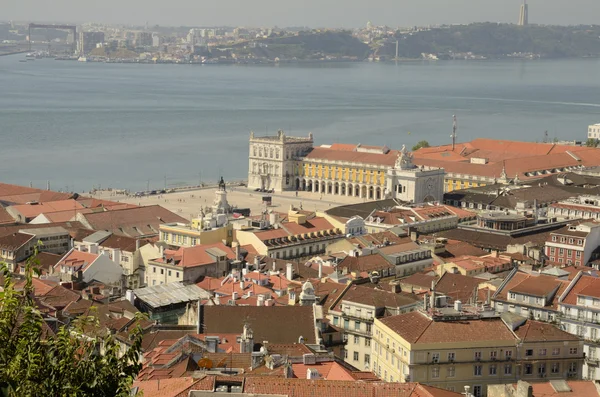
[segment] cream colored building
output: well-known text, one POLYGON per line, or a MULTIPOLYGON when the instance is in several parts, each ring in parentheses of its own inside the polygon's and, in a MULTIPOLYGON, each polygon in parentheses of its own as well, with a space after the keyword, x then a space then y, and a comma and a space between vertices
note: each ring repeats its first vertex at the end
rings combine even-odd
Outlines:
POLYGON ((230 269, 230 262, 235 260, 235 254, 233 250, 221 243, 206 245, 200 245, 186 248, 182 247, 176 251, 172 250, 164 250, 159 257, 149 260, 145 270, 145 281, 147 286, 155 286, 174 282, 195 283, 201 276, 220 277, 228 273, 230 269))
POLYGON ((251 189, 273 189, 279 192, 285 190, 295 190, 294 177, 299 160, 309 152, 313 146, 313 138, 311 133, 306 137, 295 137, 287 136, 281 129, 276 136, 268 136, 258 137, 251 132, 250 137, 249 154, 248 187, 251 189))
POLYGON ((372 355, 373 371, 387 382, 417 382, 453 391, 461 392, 468 385, 475 397, 486 396, 488 384, 515 383, 519 380, 538 381, 552 379, 580 379, 584 354, 582 341, 550 324, 516 317, 506 321, 497 317, 484 319, 462 313, 458 316, 439 316, 434 319, 421 311, 375 320, 373 328, 372 355))
POLYGON ((338 195, 373 200, 380 200, 387 197, 418 203, 429 201, 439 201, 443 200, 444 178, 444 170, 437 167, 417 167, 412 164, 412 157, 405 147, 400 151, 378 146, 335 144, 313 147, 313 138, 311 133, 308 138, 287 136, 282 130, 275 136, 256 137, 252 132, 250 136, 248 183, 249 189, 265 189, 279 191, 287 190, 308 191, 328 195, 338 195))
POLYGON ((331 324, 343 333, 343 339, 346 343, 342 354, 345 361, 355 367, 363 371, 369 371, 373 368, 371 359, 372 349, 373 323, 376 319, 386 315, 407 313, 418 309, 421 303, 420 299, 411 294, 398 294, 393 292, 374 289, 358 285, 350 284, 330 307, 327 316, 331 324))
POLYGON ((325 252, 328 245, 345 238, 345 232, 335 227, 324 218, 310 215, 295 211, 289 211, 287 223, 273 219, 273 223, 264 223, 264 228, 246 228, 236 231, 236 240, 241 246, 250 245, 260 254, 278 259, 290 259, 317 255, 325 252))
POLYGON ((208 229, 204 229, 180 223, 160 224, 160 239, 171 246, 182 247, 191 247, 203 244, 212 244, 225 241, 228 244, 232 244, 233 230, 232 224, 228 224, 218 227, 208 229))

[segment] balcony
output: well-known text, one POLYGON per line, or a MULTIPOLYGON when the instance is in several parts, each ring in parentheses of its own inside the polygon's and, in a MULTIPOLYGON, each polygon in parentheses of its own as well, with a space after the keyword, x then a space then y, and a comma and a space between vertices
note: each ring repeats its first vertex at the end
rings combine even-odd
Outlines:
POLYGON ((574 321, 584 324, 586 323, 589 324, 600 324, 600 317, 591 317, 593 318, 586 317, 582 315, 571 315, 563 313, 559 313, 558 316, 559 318, 567 320, 574 321))
POLYGON ((358 315, 345 312, 342 312, 342 318, 350 320, 367 322, 369 323, 373 323, 374 321, 374 317, 371 317, 363 315, 358 315))
POLYGON ((363 336, 369 338, 373 337, 372 336, 372 331, 368 331, 360 329, 349 328, 345 328, 346 327, 343 328, 344 332, 355 335, 363 336))
POLYGON ((591 358, 593 357, 588 357, 586 356, 585 360, 586 364, 593 366, 598 366, 600 361, 597 357, 591 358))

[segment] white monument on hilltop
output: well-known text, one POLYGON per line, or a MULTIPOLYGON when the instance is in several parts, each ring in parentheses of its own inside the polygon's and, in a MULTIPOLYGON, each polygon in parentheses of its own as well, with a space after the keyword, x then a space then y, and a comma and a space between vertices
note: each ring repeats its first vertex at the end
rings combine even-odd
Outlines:
POLYGON ((444 169, 439 168, 431 169, 420 168, 413 164, 413 158, 412 153, 408 152, 405 145, 403 145, 393 168, 388 170, 386 181, 386 197, 400 200, 417 204, 427 202, 443 202, 444 186, 444 177, 445 173, 444 169))

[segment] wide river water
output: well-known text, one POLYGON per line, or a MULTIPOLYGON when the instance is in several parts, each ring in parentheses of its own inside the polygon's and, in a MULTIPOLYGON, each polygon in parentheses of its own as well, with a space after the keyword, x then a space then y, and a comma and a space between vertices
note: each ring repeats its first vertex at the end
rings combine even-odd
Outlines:
POLYGON ((337 142, 387 145, 393 148, 410 147, 422 138, 433 144, 449 143, 452 126, 452 114, 457 114, 459 127, 458 139, 464 141, 479 137, 542 141, 546 130, 550 138, 586 140, 587 125, 600 122, 600 60, 587 59, 550 61, 452 61, 387 64, 357 63, 267 66, 165 65, 84 63, 49 59, 21 62, 25 55, 0 57, 0 181, 42 187, 50 180, 52 190, 84 191, 96 187, 122 187, 137 190, 145 189, 149 179, 151 188, 163 188, 166 175, 168 186, 216 180, 220 174, 229 179, 246 177, 249 132, 274 134, 280 128, 292 135, 306 135, 312 131, 317 144, 337 142))

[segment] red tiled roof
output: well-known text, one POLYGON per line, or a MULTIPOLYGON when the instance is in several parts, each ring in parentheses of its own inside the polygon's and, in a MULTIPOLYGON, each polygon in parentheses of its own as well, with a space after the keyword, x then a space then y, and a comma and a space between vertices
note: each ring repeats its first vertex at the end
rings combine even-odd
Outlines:
POLYGON ((84 207, 75 200, 71 199, 67 200, 56 201, 46 202, 41 202, 37 204, 24 204, 11 206, 10 208, 16 210, 26 218, 30 218, 35 217, 42 213, 49 213, 81 209, 84 207))
POLYGON ((14 224, 15 222, 14 218, 8 213, 4 207, 0 205, 0 224, 14 224))
POLYGON ((454 343, 488 341, 514 341, 515 339, 512 333, 499 318, 490 319, 455 321, 434 321, 418 311, 384 318, 378 321, 380 321, 403 338, 410 343, 454 343))
POLYGON ((78 214, 77 219, 93 230, 107 230, 119 235, 134 237, 145 235, 153 235, 158 234, 160 224, 177 222, 188 223, 188 220, 158 205, 152 205, 152 206, 115 210, 86 214, 78 214))
POLYGON ((245 378, 244 393, 265 394, 281 394, 290 397, 314 397, 318 396, 337 397, 460 397, 461 394, 413 383, 368 382, 325 380, 291 379, 255 376, 245 378))
POLYGON ((464 303, 466 303, 470 301, 479 285, 486 281, 484 280, 462 275, 461 274, 445 273, 438 281, 435 287, 437 292, 440 292, 452 298, 454 301, 459 300, 464 303))
POLYGON ((530 320, 527 320, 527 322, 519 327, 514 333, 522 340, 528 342, 560 341, 578 341, 579 337, 562 330, 555 326, 548 323, 530 320))
MULTIPOLYGON (((571 391, 556 391, 550 382, 536 383, 531 383, 533 390, 533 397, 596 397, 600 395, 594 381, 574 381, 570 380, 566 382, 571 391)), ((518 386, 514 385, 515 389, 518 386)))
POLYGON ((600 149, 576 146, 484 139, 476 139, 470 142, 456 145, 454 152, 450 145, 420 149, 414 153, 414 164, 439 167, 444 168, 447 173, 453 173, 491 177, 499 177, 504 167, 509 178, 519 174, 520 179, 527 179, 525 173, 534 171, 576 166, 593 166, 600 165, 600 149), (471 158, 488 158, 488 164, 481 164, 471 163, 471 158), (582 160, 580 162, 567 152, 574 153, 582 160))
POLYGON ((307 160, 318 160, 337 161, 364 164, 369 164, 389 167, 390 166, 394 166, 399 153, 397 150, 391 150, 385 154, 365 152, 351 151, 345 149, 337 150, 332 146, 331 148, 319 147, 314 148, 305 158, 307 160))
POLYGON ((180 377, 182 378, 162 379, 157 380, 135 381, 133 384, 132 388, 138 388, 139 391, 142 392, 144 397, 177 397, 185 395, 192 390, 197 390, 196 387, 203 380, 196 380, 191 377, 180 377))
POLYGON ((73 249, 63 257, 55 266, 55 268, 59 268, 60 266, 64 266, 77 268, 81 268, 81 270, 84 270, 97 259, 99 255, 80 251, 73 249))
POLYGON ((593 276, 585 275, 581 275, 581 277, 577 280, 561 303, 572 305, 577 305, 577 296, 581 294, 581 292, 587 289, 590 285, 598 286, 598 278, 593 276))

